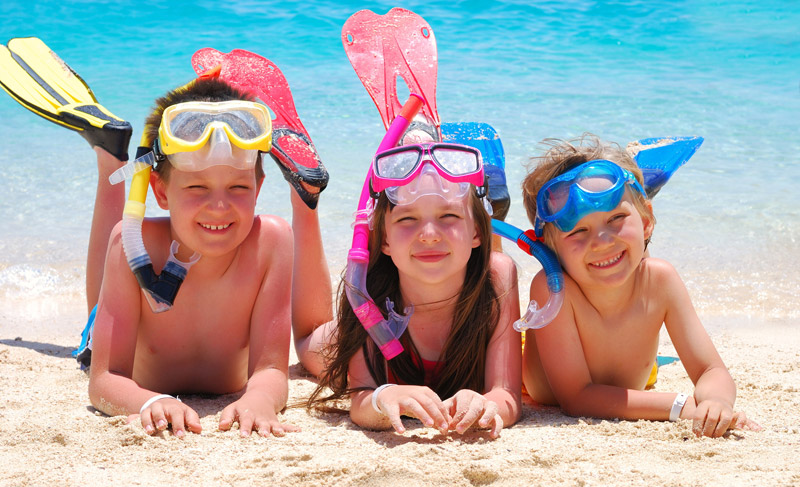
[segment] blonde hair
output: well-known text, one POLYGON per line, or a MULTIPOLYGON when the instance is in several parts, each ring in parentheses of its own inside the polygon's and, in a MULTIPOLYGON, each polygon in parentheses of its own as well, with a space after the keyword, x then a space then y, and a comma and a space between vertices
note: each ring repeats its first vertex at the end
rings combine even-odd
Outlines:
MULTIPOLYGON (((544 139, 540 144, 548 148, 542 156, 532 158, 528 174, 522 182, 523 203, 530 222, 534 224, 537 211, 537 196, 540 189, 550 180, 586 162, 601 159, 609 160, 634 175, 639 184, 643 185, 643 173, 631 156, 616 143, 604 142, 592 133, 584 133, 581 137, 567 141, 553 138, 544 139)), ((655 224, 655 217, 644 195, 627 188, 632 196, 633 204, 642 217, 655 224)), ((544 228, 544 242, 555 251, 554 241, 555 235, 554 225, 547 223, 544 228)))

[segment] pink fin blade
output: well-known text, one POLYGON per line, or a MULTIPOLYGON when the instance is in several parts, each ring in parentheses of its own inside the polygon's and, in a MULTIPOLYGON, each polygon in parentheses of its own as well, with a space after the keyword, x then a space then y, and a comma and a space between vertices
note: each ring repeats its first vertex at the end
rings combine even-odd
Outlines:
POLYGON ((270 108, 275 116, 273 123, 273 145, 270 154, 277 162, 285 177, 293 186, 309 207, 314 208, 320 192, 327 186, 328 174, 308 133, 298 116, 288 82, 279 68, 266 58, 242 49, 236 49, 226 54, 211 48, 205 48, 196 52, 192 58, 192 65, 195 71, 200 74, 218 65, 221 66, 220 78, 232 85, 258 98, 270 108))
POLYGON ((438 65, 438 58, 435 37, 432 29, 424 19, 411 11, 395 7, 384 15, 378 15, 368 10, 362 10, 352 15, 342 28, 342 39, 345 51, 354 69, 379 110, 383 123, 387 129, 403 106, 397 95, 397 77, 402 78, 408 86, 410 92, 420 95, 425 101, 422 111, 424 116, 438 131, 440 123, 436 103, 436 85, 438 65))

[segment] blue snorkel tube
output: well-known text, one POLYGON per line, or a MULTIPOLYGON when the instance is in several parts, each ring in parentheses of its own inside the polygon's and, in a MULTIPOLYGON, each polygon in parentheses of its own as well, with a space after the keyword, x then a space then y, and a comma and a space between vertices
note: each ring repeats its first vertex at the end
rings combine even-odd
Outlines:
POLYGON ((544 307, 540 308, 535 300, 530 301, 525 315, 513 324, 515 330, 521 332, 528 329, 539 329, 549 324, 559 312, 563 303, 564 295, 564 281, 562 269, 555 253, 543 243, 541 239, 535 236, 531 237, 532 232, 524 232, 520 229, 503 221, 492 219, 492 228, 494 233, 514 242, 524 251, 538 260, 541 264, 546 275, 547 285, 550 292, 549 298, 544 307))

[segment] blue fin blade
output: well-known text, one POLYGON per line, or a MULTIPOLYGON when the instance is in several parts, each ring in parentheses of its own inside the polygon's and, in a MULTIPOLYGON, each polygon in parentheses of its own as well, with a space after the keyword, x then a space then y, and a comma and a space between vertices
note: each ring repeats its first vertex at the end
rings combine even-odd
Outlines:
POLYGON ((674 173, 679 168, 689 160, 704 141, 703 137, 695 136, 688 137, 661 137, 642 139, 628 145, 628 151, 634 151, 638 148, 638 153, 634 154, 634 159, 642 170, 644 178, 644 187, 648 198, 653 198, 674 173))

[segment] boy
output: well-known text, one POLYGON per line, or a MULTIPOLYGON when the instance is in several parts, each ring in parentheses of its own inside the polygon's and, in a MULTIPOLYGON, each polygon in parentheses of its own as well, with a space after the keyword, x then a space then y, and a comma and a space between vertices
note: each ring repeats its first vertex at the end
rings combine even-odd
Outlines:
MULTIPOLYGON (((238 420, 241 437, 255 432, 280 436, 297 428, 280 423, 277 416, 287 401, 291 302, 293 242, 290 226, 277 216, 254 216, 256 200, 264 179, 260 154, 240 148, 234 123, 220 116, 201 146, 164 156, 154 169, 150 183, 159 206, 170 211, 170 218, 144 219, 142 231, 143 240, 157 273, 165 265, 171 242, 179 242, 178 261, 187 262, 195 251, 202 256, 190 269, 169 312, 153 313, 125 259, 120 223, 114 228, 109 239, 94 327, 89 386, 91 403, 108 415, 139 415, 148 434, 170 427, 178 438, 187 431, 198 433, 202 430, 196 411, 169 394, 198 392, 225 394, 243 390, 243 395, 223 410, 218 428, 225 431, 238 420)), ((201 101, 213 106, 232 100, 251 100, 247 95, 216 79, 201 79, 160 99, 145 125, 145 138, 151 146, 158 135, 163 139, 162 115, 169 106, 201 101)), ((113 166, 112 156, 98 148, 99 167, 113 166)), ((98 201, 117 198, 107 190, 98 191, 98 201)), ((268 140, 272 127, 267 123, 259 135, 268 140)), ((93 279, 91 269, 87 269, 87 283, 93 279)))
MULTIPOLYGON (((522 380, 533 399, 542 404, 558 404, 568 415, 658 420, 692 419, 694 434, 717 437, 734 427, 761 428, 733 409, 737 388, 695 312, 685 285, 669 262, 647 257, 646 248, 655 224, 651 203, 644 195, 641 171, 625 152, 591 137, 576 144, 555 142, 523 182, 523 201, 537 235, 557 254, 565 273, 565 299, 557 319, 544 328, 527 332, 522 380), (662 322, 665 326, 695 387, 694 395, 643 391, 655 361, 662 322)), ((544 274, 540 272, 531 283, 531 299, 540 303, 547 302, 548 292, 544 274)))

